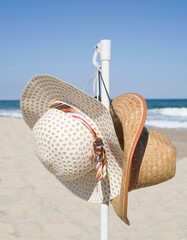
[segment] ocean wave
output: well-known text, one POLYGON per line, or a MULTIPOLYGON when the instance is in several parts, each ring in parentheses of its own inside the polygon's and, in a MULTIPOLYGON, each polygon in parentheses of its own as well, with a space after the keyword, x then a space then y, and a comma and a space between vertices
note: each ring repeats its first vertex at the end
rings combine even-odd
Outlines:
POLYGON ((22 118, 22 114, 20 109, 14 109, 8 110, 0 109, 0 117, 11 117, 18 118, 22 118))
POLYGON ((145 125, 147 126, 161 128, 176 129, 187 129, 187 122, 174 121, 170 121, 156 120, 146 120, 146 121, 145 125))
POLYGON ((183 107, 184 108, 177 108, 173 107, 175 108, 159 108, 149 109, 148 112, 150 114, 159 115, 170 116, 183 117, 187 117, 187 108, 183 107))
POLYGON ((169 107, 171 108, 162 108, 148 109, 147 116, 146 125, 154 127, 164 128, 187 129, 187 108, 185 107, 180 108, 172 107, 174 108, 169 107))

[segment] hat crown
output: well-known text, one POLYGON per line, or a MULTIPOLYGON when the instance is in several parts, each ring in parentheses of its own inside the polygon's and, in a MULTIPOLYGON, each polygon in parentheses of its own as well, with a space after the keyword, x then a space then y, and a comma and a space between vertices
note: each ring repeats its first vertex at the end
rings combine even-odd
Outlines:
POLYGON ((57 177, 61 180, 64 181, 75 179, 86 174, 90 171, 94 169, 94 165, 90 158, 91 147, 93 142, 93 137, 89 130, 78 120, 74 118, 70 115, 62 112, 56 109, 50 109, 38 120, 33 129, 33 140, 36 153, 41 161, 48 170, 57 177))

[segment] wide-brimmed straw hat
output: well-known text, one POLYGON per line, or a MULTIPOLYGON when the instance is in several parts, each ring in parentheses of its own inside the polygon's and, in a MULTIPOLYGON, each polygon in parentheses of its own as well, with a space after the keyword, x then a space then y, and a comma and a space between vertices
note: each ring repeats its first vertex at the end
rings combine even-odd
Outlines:
POLYGON ((118 142, 111 116, 109 112, 102 103, 68 83, 48 75, 39 75, 31 79, 26 86, 22 94, 21 101, 21 108, 23 117, 27 124, 32 130, 34 147, 37 155, 46 168, 64 185, 73 193, 80 198, 90 202, 97 203, 105 202, 119 195, 121 186, 122 172, 123 152, 118 142))
POLYGON ((175 175, 176 161, 176 149, 168 138, 163 134, 153 129, 144 128, 144 124, 146 119, 147 108, 145 100, 138 94, 131 93, 119 96, 113 99, 112 103, 115 113, 115 115, 111 108, 111 112, 117 136, 121 147, 124 152, 121 189, 120 195, 111 200, 114 209, 117 214, 125 223, 130 224, 127 215, 128 192, 132 190, 157 184, 168 180, 175 175))

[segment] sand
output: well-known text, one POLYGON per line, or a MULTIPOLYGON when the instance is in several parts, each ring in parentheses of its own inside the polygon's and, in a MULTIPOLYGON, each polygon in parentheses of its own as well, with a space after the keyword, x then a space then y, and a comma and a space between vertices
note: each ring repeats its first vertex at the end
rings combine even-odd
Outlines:
MULTIPOLYGON (((78 239, 100 239, 100 205, 88 203, 79 199, 73 195, 52 175, 46 170, 34 154, 31 137, 31 132, 22 119, 8 118, 0 118, 0 221, 0 240, 58 240, 63 239, 67 240, 78 239)), ((187 240, 187 189, 186 185, 187 181, 187 131, 161 129, 172 141, 176 146, 178 151, 177 160, 177 171, 175 177, 171 180, 156 186, 151 187, 134 191, 129 194, 129 206, 128 213, 131 223, 130 227, 124 224, 117 216, 110 205, 109 212, 109 232, 110 240, 133 240, 137 239, 148 240, 187 240)))

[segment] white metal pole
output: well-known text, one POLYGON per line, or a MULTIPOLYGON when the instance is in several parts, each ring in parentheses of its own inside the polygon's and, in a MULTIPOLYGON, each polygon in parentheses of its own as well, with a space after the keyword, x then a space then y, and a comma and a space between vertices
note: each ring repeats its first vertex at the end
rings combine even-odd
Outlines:
MULTIPOLYGON (((110 83, 109 85, 110 79, 110 69, 111 51, 111 40, 101 40, 100 51, 102 71, 102 74, 105 85, 108 92, 109 94, 110 87, 110 83)), ((102 85, 102 102, 105 107, 109 110, 110 105, 108 97, 105 89, 103 83, 102 85)))
MULTIPOLYGON (((102 70, 102 74, 103 80, 105 84, 106 88, 109 94, 109 90, 110 84, 109 85, 110 77, 110 69, 111 51, 111 40, 101 40, 100 45, 100 55, 102 70)), ((101 240, 107 240, 109 239, 108 232, 108 214, 109 202, 107 202, 101 204, 101 240)), ((105 89, 102 82, 101 93, 101 100, 103 105, 109 110, 110 105, 108 97, 105 89)))

